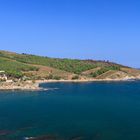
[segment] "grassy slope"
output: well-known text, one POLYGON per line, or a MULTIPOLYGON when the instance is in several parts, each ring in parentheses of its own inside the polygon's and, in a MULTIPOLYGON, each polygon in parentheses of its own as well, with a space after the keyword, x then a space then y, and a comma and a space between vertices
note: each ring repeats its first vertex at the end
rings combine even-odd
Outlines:
POLYGON ((50 67, 46 66, 38 65, 31 64, 31 65, 39 68, 39 70, 37 71, 30 71, 24 72, 24 75, 28 76, 26 77, 31 77, 33 79, 45 79, 43 78, 48 79, 62 79, 60 78, 65 79, 71 79, 75 74, 68 72, 57 69, 50 67))
POLYGON ((22 72, 29 71, 36 71, 39 69, 37 67, 26 65, 28 64, 24 64, 20 62, 14 61, 13 60, 2 57, 0 57, 0 71, 3 70, 6 72, 9 77, 14 77, 18 78, 22 76, 23 75, 22 72))
MULTIPOLYGON (((117 71, 122 71, 127 74, 131 75, 135 75, 134 74, 136 71, 135 69, 132 70, 131 68, 125 67, 124 66, 113 63, 103 61, 83 60, 62 59, 51 58, 38 56, 33 55, 21 54, 13 53, 4 51, 0 51, 0 65, 1 63, 0 69, 3 70, 7 71, 12 70, 14 73, 17 72, 21 74, 21 72, 27 75, 36 75, 39 77, 45 77, 49 75, 50 77, 50 74, 58 78, 59 77, 66 79, 71 78, 75 74, 81 75, 94 78, 99 77, 99 76, 104 74, 103 78, 110 76, 108 72, 109 71, 114 71, 119 72, 117 71), (127 68, 127 71, 124 71, 124 69, 126 70, 127 68), (37 72, 37 68, 39 68, 38 70, 37 72), (32 71, 32 73, 29 72, 32 71)), ((140 72, 138 71, 137 71, 137 75, 140 74, 140 72)))
POLYGON ((0 56, 5 57, 21 62, 31 64, 36 64, 40 65, 47 66, 62 70, 74 73, 79 74, 84 71, 95 68, 96 66, 96 65, 88 63, 89 62, 85 62, 80 60, 64 59, 57 59, 45 57, 37 56, 33 55, 19 54, 3 52, 1 50, 0 55, 0 56))

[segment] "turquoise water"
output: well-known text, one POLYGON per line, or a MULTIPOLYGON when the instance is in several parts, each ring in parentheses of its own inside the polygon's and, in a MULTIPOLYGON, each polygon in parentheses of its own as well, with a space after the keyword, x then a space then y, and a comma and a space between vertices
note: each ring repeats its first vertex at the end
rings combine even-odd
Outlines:
POLYGON ((37 91, 33 92, 17 91, 9 92, 11 91, 4 92, 0 91, 0 140, 22 140, 26 137, 37 137, 48 136, 48 138, 43 140, 63 139, 61 140, 140 140, 140 81, 131 81, 127 82, 114 82, 76 83, 54 83, 42 84, 41 86, 45 88, 48 87, 52 90, 46 91, 37 91))

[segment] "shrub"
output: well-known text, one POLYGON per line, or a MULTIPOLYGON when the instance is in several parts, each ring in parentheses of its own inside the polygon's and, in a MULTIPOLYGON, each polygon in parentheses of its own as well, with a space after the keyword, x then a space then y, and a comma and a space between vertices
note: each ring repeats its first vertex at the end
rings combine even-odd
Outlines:
POLYGON ((76 75, 72 77, 72 80, 76 80, 80 78, 78 77, 80 76, 76 75))
POLYGON ((15 71, 8 71, 6 72, 8 77, 21 78, 23 77, 23 74, 21 72, 15 71))
POLYGON ((53 79, 58 80, 62 79, 61 78, 60 76, 54 76, 53 79))
POLYGON ((46 78, 46 79, 50 80, 48 79, 53 79, 53 75, 51 74, 49 74, 46 78))

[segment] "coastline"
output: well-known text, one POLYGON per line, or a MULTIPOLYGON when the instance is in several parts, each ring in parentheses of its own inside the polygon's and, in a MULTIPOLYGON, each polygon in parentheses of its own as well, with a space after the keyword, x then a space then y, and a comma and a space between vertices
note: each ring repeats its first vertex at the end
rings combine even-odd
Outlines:
POLYGON ((50 90, 48 89, 44 89, 40 87, 40 84, 45 83, 59 83, 64 82, 68 83, 70 82, 77 83, 92 82, 114 82, 125 81, 140 80, 140 78, 128 77, 126 77, 122 79, 85 79, 69 80, 62 80, 64 79, 58 80, 37 80, 33 82, 34 81, 28 80, 30 81, 12 82, 4 82, 0 83, 0 91, 17 90, 33 91, 44 90, 50 90))
POLYGON ((46 83, 54 83, 59 82, 57 83, 62 82, 72 82, 76 83, 89 82, 110 82, 117 81, 115 82, 120 81, 127 81, 140 80, 140 78, 130 77, 132 78, 129 77, 127 78, 120 79, 122 78, 118 79, 108 79, 110 78, 106 79, 84 79, 70 80, 62 80, 64 79, 58 80, 37 80, 36 82, 37 84, 46 83))
POLYGON ((43 90, 41 89, 43 88, 39 87, 39 83, 35 82, 34 84, 32 81, 27 81, 25 82, 6 82, 0 83, 0 91, 6 91, 11 90, 9 91, 17 90, 32 91, 43 90))

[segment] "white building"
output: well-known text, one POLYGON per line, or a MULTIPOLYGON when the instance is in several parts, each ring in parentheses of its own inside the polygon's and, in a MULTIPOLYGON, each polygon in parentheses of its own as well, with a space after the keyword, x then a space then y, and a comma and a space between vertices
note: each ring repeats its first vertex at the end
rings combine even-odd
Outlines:
POLYGON ((4 81, 2 80, 7 81, 8 78, 7 77, 5 73, 5 71, 0 71, 0 81, 4 81))

